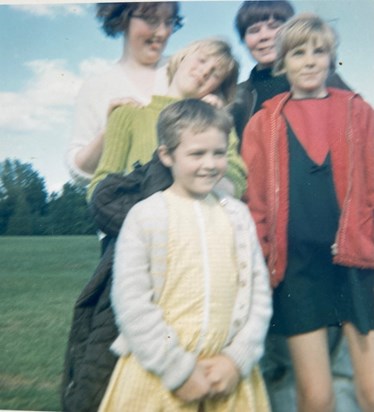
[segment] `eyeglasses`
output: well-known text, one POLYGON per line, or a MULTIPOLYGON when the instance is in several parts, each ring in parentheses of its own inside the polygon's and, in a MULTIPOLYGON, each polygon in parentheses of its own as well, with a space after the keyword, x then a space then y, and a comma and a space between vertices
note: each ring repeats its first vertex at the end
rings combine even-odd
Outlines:
POLYGON ((135 14, 131 14, 130 17, 132 18, 136 18, 140 19, 146 23, 149 27, 149 28, 153 30, 157 30, 159 26, 163 23, 167 29, 172 29, 173 33, 177 31, 181 28, 183 27, 183 17, 177 16, 172 17, 165 19, 162 18, 157 16, 149 15, 135 14))

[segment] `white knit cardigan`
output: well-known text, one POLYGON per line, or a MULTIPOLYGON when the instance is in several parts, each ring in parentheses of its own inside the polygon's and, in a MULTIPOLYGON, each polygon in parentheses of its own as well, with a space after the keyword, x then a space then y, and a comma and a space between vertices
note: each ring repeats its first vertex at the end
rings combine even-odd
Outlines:
MULTIPOLYGON (((118 355, 133 353, 145 369, 159 376, 168 389, 173 390, 179 387, 188 379, 194 368, 198 354, 185 351, 179 344, 177 333, 163 320, 162 310, 157 304, 164 285, 167 261, 168 227, 168 214, 166 202, 162 192, 158 192, 133 207, 126 218, 119 235, 116 246, 111 297, 117 325, 121 333, 112 346, 112 350, 118 355)), ((257 238, 255 226, 246 206, 241 202, 230 197, 224 197, 217 195, 221 204, 225 209, 234 228, 239 287, 233 312, 229 335, 222 353, 230 357, 238 367, 242 377, 247 377, 264 352, 264 341, 272 312, 270 283, 267 270, 257 238)))

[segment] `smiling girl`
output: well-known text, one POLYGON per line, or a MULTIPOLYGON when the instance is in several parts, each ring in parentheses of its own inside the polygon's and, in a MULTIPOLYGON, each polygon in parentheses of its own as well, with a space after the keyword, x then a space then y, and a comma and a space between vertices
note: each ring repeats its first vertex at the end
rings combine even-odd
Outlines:
MULTIPOLYGON (((113 111, 109 119, 107 131, 104 138, 105 143, 102 157, 88 190, 88 197, 90 198, 97 184, 110 173, 124 172, 128 173, 132 171, 136 162, 145 163, 149 161, 157 146, 156 127, 157 118, 163 108, 177 100, 190 97, 203 98, 209 95, 209 102, 213 94, 226 104, 232 99, 234 94, 238 71, 238 66, 227 43, 221 40, 212 39, 198 40, 171 57, 168 69, 170 82, 167 96, 154 95, 150 104, 144 107, 122 106, 113 111)), ((246 179, 246 170, 237 150, 237 138, 234 132, 230 134, 229 155, 229 165, 226 177, 226 184, 238 197, 244 192, 246 179)))
POLYGON ((355 377, 358 403, 364 412, 374 411, 374 146, 374 110, 359 96, 351 92, 325 87, 329 72, 335 66, 337 39, 332 28, 317 16, 305 13, 291 20, 281 28, 277 38, 277 58, 274 69, 277 74, 286 73, 292 92, 281 94, 265 103, 263 108, 251 119, 244 132, 242 154, 249 170, 247 198, 267 261, 274 289, 273 300, 274 313, 270 329, 274 333, 286 336, 296 375, 299 412, 333 412, 335 407, 327 341, 327 326, 340 326, 348 341, 355 377))
POLYGON ((131 209, 125 220, 116 243, 111 298, 119 335, 111 347, 119 357, 99 412, 131 411, 166 412, 269 412, 269 407, 265 390, 257 364, 263 352, 263 343, 271 313, 271 299, 268 275, 256 234, 255 226, 245 205, 241 202, 216 191, 217 185, 226 173, 228 140, 232 125, 230 116, 223 110, 196 99, 188 99, 171 104, 162 111, 157 124, 158 152, 161 162, 172 171, 173 183, 167 190, 157 192, 131 209))
MULTIPOLYGON (((241 140, 244 128, 249 120, 262 106, 265 101, 280 93, 288 91, 290 87, 288 80, 285 75, 274 76, 272 70, 276 58, 275 39, 278 32, 282 25, 294 15, 294 8, 288 0, 247 0, 242 3, 236 15, 235 26, 241 42, 249 53, 255 64, 247 80, 239 84, 235 100, 230 109, 234 118, 235 126, 239 138, 241 140)), ((337 73, 331 72, 326 83, 330 86, 345 89, 350 89, 341 79, 337 73)))
POLYGON ((108 113, 112 107, 124 102, 135 101, 142 105, 148 104, 153 94, 165 94, 168 86, 166 69, 168 60, 162 56, 170 36, 182 26, 182 19, 179 14, 179 2, 121 2, 119 3, 101 3, 97 5, 97 16, 106 35, 110 37, 123 36, 122 56, 116 64, 101 74, 89 78, 83 85, 78 95, 72 136, 67 155, 67 163, 70 173, 77 183, 88 184, 92 178, 98 164, 103 148, 103 137, 106 127, 108 113))

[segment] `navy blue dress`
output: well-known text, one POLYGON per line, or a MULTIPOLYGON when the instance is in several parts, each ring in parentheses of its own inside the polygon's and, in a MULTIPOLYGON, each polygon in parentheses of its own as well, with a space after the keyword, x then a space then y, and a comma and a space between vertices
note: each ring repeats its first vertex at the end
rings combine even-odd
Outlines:
POLYGON ((352 322, 361 333, 367 333, 374 328, 374 271, 353 269, 333 264, 331 250, 337 231, 340 213, 333 182, 330 152, 321 165, 315 163, 309 156, 288 123, 289 165, 289 211, 288 234, 288 259, 284 280, 274 291, 273 299, 274 313, 269 332, 290 336, 313 331, 328 326, 340 326, 345 322, 352 322))

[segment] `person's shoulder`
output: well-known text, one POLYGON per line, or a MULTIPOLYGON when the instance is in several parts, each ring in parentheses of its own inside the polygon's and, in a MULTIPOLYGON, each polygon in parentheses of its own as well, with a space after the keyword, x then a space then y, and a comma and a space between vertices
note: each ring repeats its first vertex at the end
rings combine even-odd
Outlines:
POLYGON ((257 125, 264 122, 267 124, 269 123, 269 118, 274 115, 278 115, 287 101, 290 97, 290 92, 285 92, 278 94, 262 103, 261 109, 256 112, 251 118, 247 126, 247 128, 249 124, 258 126, 257 125))
POLYGON ((238 83, 237 86, 237 91, 248 91, 251 84, 250 79, 247 79, 243 81, 238 83))
POLYGON ((214 191, 214 193, 220 204, 225 208, 233 212, 237 212, 241 214, 243 213, 247 213, 248 212, 248 208, 246 204, 240 200, 235 198, 232 196, 225 193, 222 193, 218 191, 214 191))
POLYGON ((154 217, 163 212, 166 205, 164 197, 161 191, 158 191, 145 199, 141 200, 132 207, 129 214, 136 215, 141 215, 145 216, 154 217))
POLYGON ((117 83, 117 79, 119 75, 118 70, 119 70, 116 64, 108 65, 110 64, 103 63, 100 69, 95 69, 95 71, 88 74, 84 76, 78 93, 93 96, 97 95, 97 96, 102 98, 113 83, 117 83))
POLYGON ((108 79, 115 74, 118 70, 118 64, 112 63, 111 64, 106 62, 97 62, 96 66, 98 66, 96 68, 89 70, 87 70, 87 72, 84 78, 84 83, 100 82, 104 81, 108 79))
POLYGON ((338 100, 345 102, 353 102, 354 105, 359 105, 363 107, 367 107, 369 108, 371 107, 369 103, 364 100, 364 99, 359 93, 348 90, 340 89, 339 88, 329 87, 328 90, 329 95, 332 99, 337 101, 338 100))
POLYGON ((271 98, 267 100, 263 103, 263 107, 266 108, 274 108, 281 104, 285 103, 289 98, 290 97, 290 93, 291 92, 287 91, 285 92, 284 92, 277 94, 271 98))
POLYGON ((113 109, 109 116, 109 121, 112 125, 116 124, 123 128, 123 130, 128 129, 132 123, 133 119, 136 119, 143 111, 145 107, 140 107, 130 102, 129 103, 120 105, 113 109))
POLYGON ((349 99, 359 95, 356 93, 350 90, 343 89, 335 87, 328 87, 327 89, 330 96, 332 96, 338 98, 342 98, 349 99))

